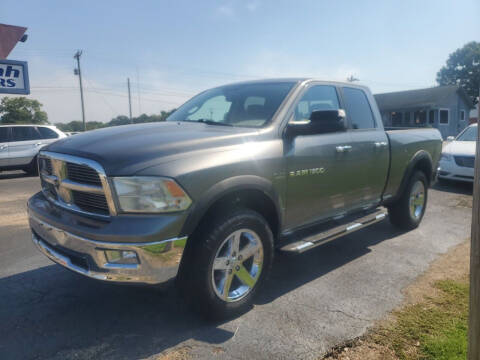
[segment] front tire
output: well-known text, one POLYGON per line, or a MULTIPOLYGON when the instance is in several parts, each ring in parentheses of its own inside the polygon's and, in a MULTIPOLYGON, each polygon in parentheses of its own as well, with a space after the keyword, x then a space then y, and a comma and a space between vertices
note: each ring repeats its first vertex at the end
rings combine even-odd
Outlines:
POLYGON ((219 218, 191 237, 193 247, 180 284, 187 299, 194 308, 204 316, 210 319, 221 319, 230 318, 244 312, 250 308, 254 297, 263 284, 269 273, 273 259, 274 248, 272 231, 264 218, 256 212, 248 209, 241 209, 219 218))
POLYGON ((395 203, 388 207, 390 223, 404 230, 411 230, 416 228, 422 220, 425 212, 428 196, 428 182, 424 173, 420 171, 415 171, 411 177, 403 194, 395 203))

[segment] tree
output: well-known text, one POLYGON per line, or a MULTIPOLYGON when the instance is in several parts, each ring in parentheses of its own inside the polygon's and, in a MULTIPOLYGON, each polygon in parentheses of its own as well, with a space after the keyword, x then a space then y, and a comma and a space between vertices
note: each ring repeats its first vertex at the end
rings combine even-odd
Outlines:
POLYGON ((130 120, 128 116, 123 115, 119 115, 111 120, 108 124, 107 122, 107 126, 113 126, 130 124, 130 120))
POLYGON ((441 85, 453 85, 457 84, 462 87, 471 98, 473 103, 477 103, 477 98, 480 85, 480 43, 473 41, 468 43, 461 48, 450 54, 445 67, 444 65, 437 74, 437 82, 441 85))
MULTIPOLYGON (((83 132, 84 130, 82 121, 76 120, 77 121, 72 121, 68 123, 56 123, 55 126, 62 131, 67 132, 83 132)), ((91 130, 100 128, 105 127, 106 124, 96 121, 88 121, 87 120, 86 125, 87 130, 91 130)))
POLYGON ((0 109, 1 123, 6 124, 10 124, 14 123, 21 124, 48 124, 48 117, 46 112, 41 110, 42 104, 36 100, 23 97, 14 97, 16 98, 3 97, 0 103, 0 109))
MULTIPOLYGON (((123 115, 119 115, 112 119, 107 123, 104 123, 96 121, 90 121, 86 122, 86 126, 87 130, 91 130, 106 127, 117 126, 122 125, 126 125, 131 123, 129 117, 123 115)), ((141 123, 158 122, 165 121, 167 117, 175 111, 175 109, 168 111, 163 111, 159 114, 155 114, 151 115, 143 114, 138 117, 135 117, 132 119, 133 123, 141 123)), ((76 120, 68 123, 56 123, 55 125, 61 130, 65 132, 83 132, 83 122, 76 120)))

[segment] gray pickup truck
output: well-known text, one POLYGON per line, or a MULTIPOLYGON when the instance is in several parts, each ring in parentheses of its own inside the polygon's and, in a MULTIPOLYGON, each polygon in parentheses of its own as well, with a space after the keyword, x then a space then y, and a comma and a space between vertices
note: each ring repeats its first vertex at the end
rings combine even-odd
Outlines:
POLYGON ((113 127, 61 139, 43 149, 38 158, 42 190, 28 200, 29 219, 34 243, 50 259, 73 271, 95 279, 124 283, 159 284, 175 278, 186 299, 207 316, 219 318, 232 316, 248 309, 255 294, 262 287, 272 265, 274 250, 298 254, 388 217, 392 224, 405 229, 412 229, 418 226, 425 212, 428 188, 436 176, 437 163, 441 153, 441 135, 436 129, 421 129, 385 131, 374 99, 367 87, 306 79, 276 79, 240 83, 207 90, 187 101, 164 122, 113 127))

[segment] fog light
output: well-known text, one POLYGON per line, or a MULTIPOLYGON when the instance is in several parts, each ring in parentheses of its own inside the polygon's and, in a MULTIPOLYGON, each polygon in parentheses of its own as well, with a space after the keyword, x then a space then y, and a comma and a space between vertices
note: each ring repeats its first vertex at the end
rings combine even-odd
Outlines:
POLYGON ((134 251, 122 250, 105 250, 105 255, 108 262, 112 264, 138 264, 139 262, 137 256, 137 255, 134 251))

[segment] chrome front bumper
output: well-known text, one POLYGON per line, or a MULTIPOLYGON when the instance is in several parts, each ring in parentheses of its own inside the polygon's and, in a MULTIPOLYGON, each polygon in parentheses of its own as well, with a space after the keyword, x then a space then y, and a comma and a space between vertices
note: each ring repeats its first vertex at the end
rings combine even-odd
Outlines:
POLYGON ((55 227, 39 219, 30 212, 29 219, 33 241, 40 251, 53 261, 73 271, 91 278, 107 281, 132 283, 155 284, 166 282, 176 276, 186 243, 187 237, 169 239, 157 242, 141 243, 120 243, 102 242, 80 237, 55 227), (135 251, 137 258, 137 264, 121 264, 108 262, 105 250, 112 250, 135 251))
POLYGON ((440 161, 439 166, 437 170, 438 178, 450 180, 469 182, 474 182, 474 168, 463 167, 456 165, 454 161, 440 161))

